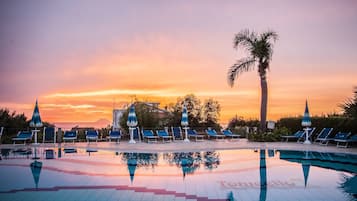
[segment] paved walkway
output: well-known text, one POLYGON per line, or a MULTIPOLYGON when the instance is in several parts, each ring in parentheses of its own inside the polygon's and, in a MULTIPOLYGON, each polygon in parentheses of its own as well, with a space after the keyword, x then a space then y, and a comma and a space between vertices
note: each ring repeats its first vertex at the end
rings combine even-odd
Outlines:
MULTIPOLYGON (((114 142, 92 142, 89 144, 85 142, 69 143, 55 144, 49 143, 36 145, 39 147, 48 148, 59 147, 85 148, 89 148, 105 150, 110 150, 122 152, 171 152, 200 151, 238 149, 271 149, 294 150, 314 151, 323 152, 327 152, 348 153, 357 154, 357 148, 338 148, 333 144, 326 146, 322 146, 317 144, 307 145, 294 142, 250 142, 245 139, 238 140, 224 140, 220 141, 210 140, 206 140, 202 142, 197 142, 191 141, 189 144, 182 141, 177 141, 169 143, 149 143, 139 142, 135 144, 129 144, 128 141, 121 141, 118 145, 114 142)), ((16 144, 18 145, 6 144, 1 144, 0 148, 29 147, 36 146, 32 144, 28 145, 16 144)))

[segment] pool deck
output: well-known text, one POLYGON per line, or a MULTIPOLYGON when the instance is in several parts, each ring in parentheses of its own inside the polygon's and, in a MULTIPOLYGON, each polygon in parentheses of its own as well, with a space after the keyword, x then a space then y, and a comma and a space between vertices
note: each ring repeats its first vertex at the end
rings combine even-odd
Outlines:
POLYGON ((199 151, 245 149, 258 149, 291 150, 313 151, 322 152, 347 153, 352 154, 357 154, 357 148, 356 146, 348 148, 337 148, 335 144, 331 144, 327 146, 323 146, 316 144, 307 145, 294 142, 251 142, 246 139, 240 139, 238 140, 207 140, 200 142, 192 141, 188 143, 181 141, 177 141, 169 143, 161 143, 163 142, 154 143, 138 142, 135 144, 129 144, 128 141, 122 141, 118 144, 114 142, 90 142, 90 145, 86 142, 82 142, 70 143, 70 142, 58 144, 48 143, 36 145, 32 144, 25 145, 21 144, 4 144, 0 145, 0 148, 12 148, 29 147, 52 148, 56 148, 60 147, 64 148, 68 147, 73 148, 81 148, 85 149, 87 148, 123 152, 145 152, 149 153, 156 152, 182 152, 199 151))

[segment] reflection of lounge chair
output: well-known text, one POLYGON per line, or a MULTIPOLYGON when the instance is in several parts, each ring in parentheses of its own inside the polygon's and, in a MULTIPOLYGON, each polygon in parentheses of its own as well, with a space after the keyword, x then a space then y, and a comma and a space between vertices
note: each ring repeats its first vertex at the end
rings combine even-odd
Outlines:
POLYGON ((79 132, 75 131, 65 131, 63 138, 64 143, 66 140, 72 140, 74 144, 75 140, 77 140, 77 133, 79 132))
POLYGON ((55 127, 44 127, 43 132, 43 143, 47 142, 51 142, 56 143, 56 136, 55 127))
POLYGON ((235 139, 233 138, 239 139, 240 137, 241 136, 237 134, 233 134, 231 130, 227 129, 223 130, 222 129, 222 134, 228 137, 231 137, 231 139, 235 139))
POLYGON ((98 135, 99 135, 97 130, 87 130, 86 132, 85 130, 86 139, 89 144, 90 142, 90 140, 95 140, 97 143, 98 139, 98 135))
POLYGON ((334 128, 323 128, 314 141, 316 144, 316 142, 320 142, 321 145, 321 143, 323 144, 326 138, 330 138, 328 137, 330 136, 333 129, 334 128))
POLYGON ((210 139, 210 137, 215 137, 217 139, 221 138, 222 139, 226 138, 225 137, 225 135, 216 134, 218 133, 214 130, 212 129, 208 129, 207 128, 206 133, 210 139))
POLYGON ((146 139, 148 143, 151 142, 157 142, 158 136, 155 136, 152 130, 148 130, 142 129, 143 138, 144 140, 146 139))
POLYGON ((192 129, 187 129, 188 138, 195 138, 195 141, 203 141, 203 140, 205 136, 203 135, 199 135, 196 130, 192 129))
POLYGON ((118 144, 121 138, 121 130, 112 131, 112 129, 109 133, 108 139, 109 137, 109 141, 110 143, 112 139, 117 141, 118 144))
POLYGON ((172 132, 173 134, 174 140, 179 139, 183 139, 182 131, 180 127, 171 127, 172 132))
POLYGON ((33 135, 31 131, 19 131, 16 137, 11 139, 13 140, 13 144, 15 144, 17 140, 18 141, 24 141, 24 145, 29 139, 29 141, 31 140, 33 135))
POLYGON ((335 135, 334 140, 337 144, 336 146, 339 147, 346 148, 348 147, 348 143, 350 143, 357 142, 357 135, 353 135, 352 137, 350 132, 348 133, 342 133, 340 132, 335 135), (345 145, 340 145, 340 143, 344 144, 345 145))
POLYGON ((160 139, 161 137, 164 143, 165 142, 171 142, 172 140, 172 136, 169 136, 168 132, 165 130, 157 130, 156 132, 160 139))

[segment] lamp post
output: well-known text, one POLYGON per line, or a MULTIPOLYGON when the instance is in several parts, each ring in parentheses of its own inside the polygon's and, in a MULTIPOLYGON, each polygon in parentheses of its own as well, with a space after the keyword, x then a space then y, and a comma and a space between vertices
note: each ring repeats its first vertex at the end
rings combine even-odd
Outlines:
POLYGON ((309 139, 309 132, 310 128, 309 128, 311 125, 311 119, 309 113, 308 104, 306 99, 306 101, 305 110, 301 125, 304 127, 306 137, 305 138, 304 144, 311 144, 310 140, 309 139))
POLYGON ((128 116, 127 125, 129 128, 130 138, 129 143, 131 144, 135 144, 136 142, 133 138, 133 131, 135 128, 133 127, 137 126, 138 123, 135 112, 135 107, 133 103, 130 108, 128 116))
POLYGON ((181 124, 184 128, 185 132, 185 137, 184 142, 190 142, 190 139, 189 141, 187 131, 188 127, 187 127, 189 123, 188 122, 188 115, 187 111, 186 104, 184 103, 182 115, 181 124))

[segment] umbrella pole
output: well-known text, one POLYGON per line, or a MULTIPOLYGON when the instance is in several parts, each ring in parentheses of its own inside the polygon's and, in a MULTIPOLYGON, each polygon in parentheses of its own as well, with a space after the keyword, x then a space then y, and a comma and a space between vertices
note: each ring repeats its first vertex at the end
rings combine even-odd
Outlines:
POLYGON ((309 128, 307 127, 303 130, 305 130, 306 138, 304 142, 304 144, 311 144, 311 143, 308 138, 308 136, 309 128))
POLYGON ((129 143, 131 144, 135 144, 136 142, 133 138, 133 132, 134 128, 133 127, 129 127, 130 138, 129 143))
POLYGON ((187 126, 184 127, 185 133, 185 137, 184 142, 190 142, 189 138, 188 140, 187 128, 188 130, 187 126))

